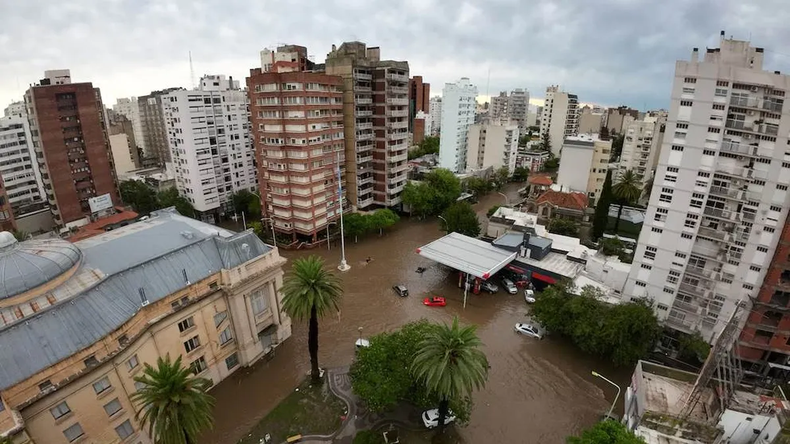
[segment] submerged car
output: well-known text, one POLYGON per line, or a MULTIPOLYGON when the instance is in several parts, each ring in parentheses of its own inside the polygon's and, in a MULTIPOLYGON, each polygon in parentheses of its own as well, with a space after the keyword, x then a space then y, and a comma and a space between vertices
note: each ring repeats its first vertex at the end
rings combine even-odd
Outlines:
POLYGON ((515 331, 518 333, 538 339, 542 339, 543 336, 540 330, 535 326, 530 324, 522 323, 516 323, 515 326, 515 331))
POLYGON ((517 294, 518 290, 517 286, 514 283, 514 282, 509 279, 503 279, 502 282, 503 286, 508 293, 511 294, 517 294))
POLYGON ((408 289, 407 289, 405 285, 396 285, 392 287, 394 288, 393 289, 397 295, 401 297, 405 297, 409 295, 408 289))
POLYGON ((480 288, 484 291, 491 293, 495 293, 498 291, 498 287, 493 283, 489 281, 484 281, 480 284, 480 288))
POLYGON ((525 301, 529 304, 535 303, 536 299, 535 298, 535 294, 534 290, 530 289, 525 289, 524 294, 525 292, 525 301))
POLYGON ((446 306, 446 301, 444 297, 433 296, 433 297, 426 298, 423 300, 423 304, 427 306, 439 307, 443 307, 446 306))
MULTIPOLYGON (((439 409, 431 409, 423 412, 422 417, 425 427, 431 429, 437 427, 439 423, 439 409)), ((452 411, 448 411, 444 421, 445 425, 452 423, 456 419, 454 414, 452 411)))

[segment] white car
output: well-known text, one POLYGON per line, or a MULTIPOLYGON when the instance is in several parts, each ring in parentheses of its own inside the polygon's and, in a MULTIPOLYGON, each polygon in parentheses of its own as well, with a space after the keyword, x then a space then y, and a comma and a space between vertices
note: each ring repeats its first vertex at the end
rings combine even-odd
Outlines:
POLYGON ((517 294, 518 291, 517 287, 511 280, 507 279, 503 279, 502 282, 503 286, 508 293, 511 294, 517 294))
POLYGON ((535 303, 536 300, 534 290, 530 289, 525 289, 525 301, 529 304, 535 303))
POLYGON ((522 323, 516 323, 515 326, 515 331, 518 333, 538 339, 542 339, 542 334, 537 327, 530 324, 522 323))
MULTIPOLYGON (((439 410, 437 409, 426 410, 422 415, 422 419, 426 428, 431 429, 437 427, 438 425, 439 410)), ((448 411, 447 415, 444 422, 445 425, 452 423, 456 419, 452 411, 448 411)))

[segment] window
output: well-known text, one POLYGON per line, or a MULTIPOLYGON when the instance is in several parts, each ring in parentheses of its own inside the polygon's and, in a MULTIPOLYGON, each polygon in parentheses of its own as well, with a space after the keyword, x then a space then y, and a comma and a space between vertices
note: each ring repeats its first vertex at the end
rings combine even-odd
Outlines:
POLYGON ((200 342, 199 337, 197 335, 184 342, 184 346, 187 353, 189 353, 196 349, 200 346, 200 342))
POLYGON ((721 131, 721 129, 720 128, 710 127, 708 129, 708 133, 720 133, 721 131))
POLYGON ((673 190, 670 188, 662 188, 661 192, 659 196, 659 200, 660 202, 671 203, 673 190))
POLYGON ((257 316, 264 312, 264 311, 268 309, 268 298, 263 289, 259 289, 251 294, 250 298, 253 314, 257 316))
POLYGON ((226 365, 228 370, 230 370, 234 368, 238 365, 239 362, 237 353, 233 353, 232 355, 228 356, 225 360, 226 365))
POLYGON ((120 411, 122 407, 118 399, 119 398, 116 398, 104 405, 104 409, 108 416, 112 416, 116 413, 120 411))
POLYGON ((136 368, 139 364, 138 358, 136 354, 127 361, 126 366, 127 364, 127 369, 130 371, 136 368))
POLYGON ((713 150, 709 150, 705 149, 707 150, 703 150, 703 155, 713 156, 715 155, 715 151, 713 150))
POLYGON ((104 377, 98 381, 94 383, 93 382, 93 387, 96 394, 99 394, 112 387, 108 378, 109 377, 104 377))
POLYGON ((764 231, 770 233, 774 233, 775 231, 775 229, 771 227, 764 227, 764 231))
POLYGON ((652 227, 651 230, 652 232, 661 234, 663 231, 662 229, 654 227, 652 227))
POLYGON ((203 356, 202 356, 197 359, 191 363, 190 368, 192 372, 196 375, 200 373, 201 373, 207 369, 207 364, 203 356))
POLYGON ((642 287, 646 287, 646 283, 641 281, 637 281, 634 283, 638 286, 642 287))
POLYGON ((667 167, 667 172, 671 172, 675 173, 679 172, 679 169, 676 167, 667 167))
POLYGON ((193 317, 188 317, 190 318, 185 319, 178 323, 178 326, 179 332, 183 332, 193 327, 194 326, 194 322, 193 317))
POLYGON ((728 93, 728 90, 723 88, 716 88, 715 91, 715 96, 720 97, 726 97, 728 93))
POLYGON ((663 292, 670 294, 674 294, 674 290, 673 289, 668 287, 664 287, 663 290, 663 292))
POLYGON ((750 268, 751 272, 752 271, 760 272, 761 270, 762 269, 758 266, 751 265, 750 268))
POLYGON ((680 106, 692 106, 692 101, 680 101, 680 106))
POLYGON ((688 233, 681 233, 681 237, 685 239, 692 239, 693 237, 694 236, 688 233))
POLYGON ((135 390, 137 391, 141 390, 146 387, 146 384, 142 382, 136 381, 134 382, 135 390))
POLYGON ((703 204, 704 195, 699 193, 693 193, 690 202, 690 206, 696 208, 702 208, 703 204))
POLYGON ((724 105, 718 104, 713 104, 712 107, 713 110, 723 110, 725 109, 724 105))
POLYGON ((684 149, 684 147, 682 146, 677 145, 673 145, 671 149, 673 151, 678 151, 682 152, 684 149))
POLYGON ((782 211, 781 207, 772 205, 770 208, 771 211, 780 212, 782 211))
POLYGON ((656 211, 654 218, 655 221, 663 222, 667 220, 668 209, 662 208, 657 208, 656 211))
POLYGON ((67 403, 65 401, 50 409, 50 411, 54 419, 58 419, 70 413, 71 411, 67 403))
POLYGON ((686 221, 685 219, 684 227, 689 228, 695 228, 697 223, 697 219, 699 219, 699 215, 690 214, 690 212, 687 216, 686 221))
POLYGON ((710 173, 708 172, 699 171, 698 174, 699 177, 709 178, 710 177, 710 173))
POLYGON ((66 438, 69 442, 72 442, 84 435, 82 428, 79 423, 75 423, 75 424, 64 430, 63 433, 66 438))
POLYGON ((788 188, 788 186, 786 185, 777 185, 777 190, 787 190, 788 188))
POLYGON ((696 83, 696 78, 690 77, 686 77, 684 80, 685 83, 696 83))
POLYGON ((758 246, 757 249, 757 251, 761 252, 766 253, 768 252, 768 248, 763 246, 758 246))
POLYGON ((695 92, 695 88, 685 87, 682 89, 682 93, 685 94, 694 94, 695 92))
POLYGON ((708 184, 706 181, 700 180, 696 180, 695 183, 695 187, 699 187, 706 188, 708 184))
POLYGON ((641 268, 649 270, 653 269, 652 268, 652 266, 647 264, 641 264, 641 268))
POLYGON ((716 86, 727 87, 729 86, 729 82, 727 81, 719 80, 718 82, 717 80, 716 86))
POLYGON ((666 311, 668 310, 668 306, 664 304, 659 303, 658 305, 657 303, 657 308, 662 311, 666 311))
POLYGON ((684 259, 688 256, 685 253, 677 252, 676 251, 675 256, 682 259, 684 259))
POLYGON ((217 313, 214 315, 214 319, 215 327, 219 327, 222 322, 227 318, 227 311, 224 311, 217 313))
POLYGON ((219 337, 221 345, 225 345, 233 339, 233 336, 231 331, 231 327, 229 326, 221 332, 219 337))
POLYGON ((133 426, 131 424, 129 419, 122 423, 122 424, 115 428, 115 430, 121 440, 123 440, 132 435, 134 432, 133 426))
POLYGON ((645 259, 654 260, 656 256, 657 248, 650 246, 646 246, 644 256, 645 259))
POLYGON ((676 126, 676 128, 681 129, 686 129, 688 128, 688 124, 686 123, 677 123, 676 126))
POLYGON ((743 284, 743 288, 747 290, 752 290, 755 288, 752 285, 748 284, 743 284))

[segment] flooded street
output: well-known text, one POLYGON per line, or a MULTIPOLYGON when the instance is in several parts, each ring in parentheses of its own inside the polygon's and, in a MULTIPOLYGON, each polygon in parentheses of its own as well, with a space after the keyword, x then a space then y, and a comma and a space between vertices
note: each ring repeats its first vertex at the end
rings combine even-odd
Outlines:
MULTIPOLYGON (((562 443, 567 435, 593 424, 607 410, 615 395, 615 388, 590 375, 594 369, 626 388, 632 368, 616 369, 580 352, 560 339, 550 338, 540 341, 514 334, 513 325, 525 319, 528 309, 522 296, 503 293, 470 295, 467 306, 463 309, 463 291, 456 286, 457 275, 450 276, 447 269, 417 255, 415 249, 443 235, 436 219, 421 221, 405 219, 381 238, 375 233, 368 235, 357 244, 346 244, 346 258, 352 270, 342 274, 345 293, 340 314, 320 320, 319 361, 322 367, 345 366, 352 361, 359 326, 364 337, 395 329, 407 322, 424 318, 447 323, 457 314, 464 323, 476 324, 492 368, 486 388, 474 394, 474 408, 469 425, 459 430, 467 443, 562 443), (427 295, 445 296, 449 304, 445 308, 424 307, 420 301, 427 295), (409 287, 410 297, 398 298, 391 289, 396 282, 409 287), (422 275, 414 271, 419 265, 428 268, 422 275), (370 256, 374 260, 367 265, 364 260, 370 256)), ((294 322, 293 336, 276 349, 276 355, 271 361, 258 363, 254 368, 242 370, 216 386, 211 392, 216 398, 215 429, 204 436, 203 443, 233 444, 295 387, 309 369, 306 322, 294 322)), ((309 251, 281 252, 288 260, 312 254, 320 254, 333 268, 340 262, 340 247, 334 243, 330 252, 326 248, 309 251)), ((474 207, 482 217, 490 206, 504 202, 501 195, 492 193, 474 207)), ((516 198, 516 186, 510 186, 508 194, 512 203, 516 198)), ((622 411, 622 398, 616 411, 622 411)))

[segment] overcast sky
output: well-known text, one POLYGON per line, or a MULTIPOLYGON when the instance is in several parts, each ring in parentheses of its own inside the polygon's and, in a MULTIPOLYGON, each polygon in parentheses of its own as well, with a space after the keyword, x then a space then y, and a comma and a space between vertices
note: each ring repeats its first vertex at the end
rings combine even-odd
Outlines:
POLYGON ((440 94, 442 85, 464 76, 477 85, 481 95, 522 87, 540 99, 549 84, 559 84, 585 102, 607 105, 623 104, 642 109, 666 106, 676 58, 689 58, 692 47, 718 47, 719 30, 766 48, 766 68, 790 72, 790 6, 787 0, 604 0, 590 1, 464 0, 64 0, 0 0, 0 108, 21 97, 28 85, 39 80, 46 69, 70 68, 73 81, 89 81, 101 88, 105 104, 110 107, 117 97, 136 96, 171 86, 192 86, 188 56, 191 50, 196 78, 206 73, 231 75, 243 81, 250 68, 260 66, 259 50, 282 43, 304 44, 317 63, 323 61, 332 44, 355 39, 381 48, 382 59, 408 60, 412 75, 421 75, 432 85, 432 95, 440 94))

